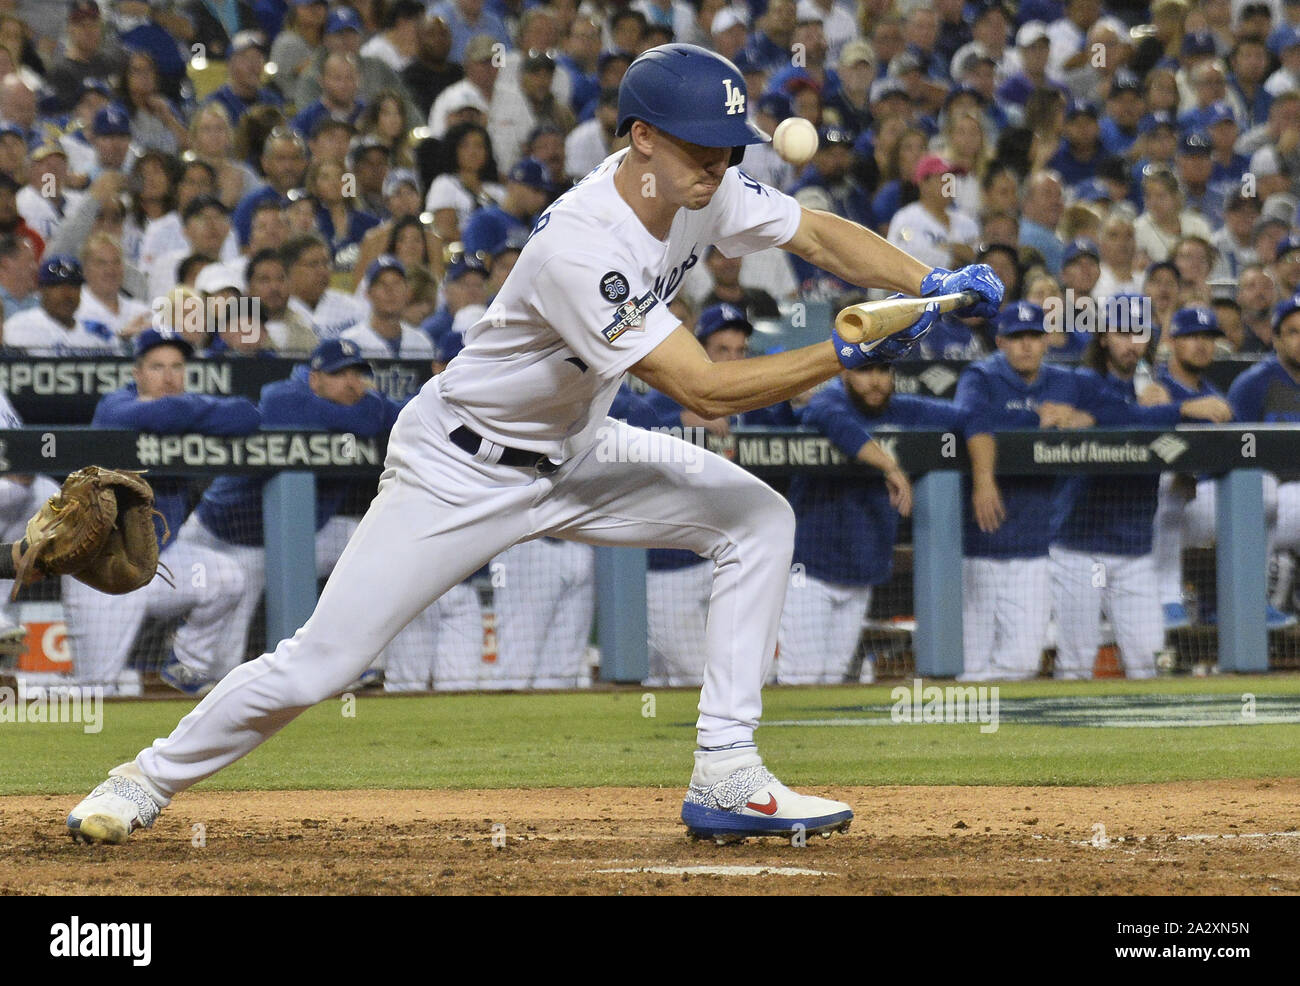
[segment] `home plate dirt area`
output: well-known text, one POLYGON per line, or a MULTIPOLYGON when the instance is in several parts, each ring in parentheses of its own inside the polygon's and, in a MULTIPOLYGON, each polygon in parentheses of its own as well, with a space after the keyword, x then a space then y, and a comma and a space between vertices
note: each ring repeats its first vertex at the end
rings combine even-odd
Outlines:
POLYGON ((151 830, 136 833, 125 846, 80 847, 65 834, 64 817, 77 798, 69 795, 0 797, 0 893, 9 894, 787 894, 1297 894, 1300 885, 1300 779, 1274 779, 1099 787, 828 787, 808 791, 848 801, 858 813, 850 832, 796 846, 772 838, 728 846, 689 841, 678 818, 682 791, 662 788, 386 791, 189 792, 177 799, 151 830))

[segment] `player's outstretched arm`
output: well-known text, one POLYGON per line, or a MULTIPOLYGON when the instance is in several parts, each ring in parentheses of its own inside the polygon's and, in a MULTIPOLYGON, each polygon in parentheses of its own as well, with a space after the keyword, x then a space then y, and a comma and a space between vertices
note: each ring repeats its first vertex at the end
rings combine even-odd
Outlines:
POLYGON ((836 375, 842 368, 834 346, 829 341, 790 351, 735 361, 712 362, 690 330, 681 325, 630 369, 632 373, 688 410, 706 419, 725 417, 788 400, 836 375))
POLYGON ((828 212, 804 208, 797 232, 782 248, 852 284, 867 288, 880 288, 913 296, 922 295, 921 281, 931 272, 931 268, 870 230, 849 220, 828 212))

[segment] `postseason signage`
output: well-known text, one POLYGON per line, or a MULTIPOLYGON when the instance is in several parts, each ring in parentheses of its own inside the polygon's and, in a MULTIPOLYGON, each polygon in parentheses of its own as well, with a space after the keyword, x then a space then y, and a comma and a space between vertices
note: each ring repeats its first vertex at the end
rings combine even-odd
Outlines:
MULTIPOLYGON (((29 427, 0 433, 0 473, 44 473, 61 476, 87 464, 147 470, 156 475, 270 474, 283 471, 307 471, 329 475, 370 475, 382 468, 387 439, 318 432, 266 431, 247 436, 159 435, 126 431, 29 427)), ((1105 474, 1149 474, 1169 471, 1215 475, 1239 468, 1291 473, 1300 457, 1300 426, 1271 425, 1239 426, 1186 426, 1165 431, 1088 430, 1003 432, 998 435, 998 473, 1010 475, 1105 474)), ((721 439, 691 428, 682 437, 697 447, 705 448, 760 476, 785 476, 800 473, 847 476, 873 475, 875 470, 849 459, 822 434, 806 430, 738 430, 721 439)), ((878 430, 874 437, 913 476, 936 470, 968 471, 969 466, 964 437, 954 432, 878 430)))
MULTIPOLYGON (((23 420, 31 424, 69 425, 90 423, 99 398, 133 381, 131 359, 8 359, 0 359, 0 392, 6 394, 23 420)), ((251 357, 189 360, 186 370, 186 388, 188 392, 217 396, 244 396, 257 403, 264 385, 288 378, 299 360, 251 357)), ((433 373, 427 361, 393 360, 371 360, 375 388, 401 404, 414 395, 433 373)))

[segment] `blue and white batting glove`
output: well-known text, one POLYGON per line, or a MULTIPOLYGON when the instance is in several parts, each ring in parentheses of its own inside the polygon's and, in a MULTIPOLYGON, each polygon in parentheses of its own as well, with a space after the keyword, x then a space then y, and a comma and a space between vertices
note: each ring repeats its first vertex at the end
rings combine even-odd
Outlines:
MULTIPOLYGON (((918 319, 905 329, 883 339, 871 343, 857 344, 844 341, 832 324, 831 335, 841 364, 849 369, 856 369, 868 364, 893 362, 908 355, 922 337, 931 329, 939 314, 936 306, 929 306, 918 319)), ((901 293, 896 293, 886 300, 909 297, 901 293)))
POLYGON ((953 272, 943 268, 934 268, 921 282, 921 296, 926 297, 934 295, 973 291, 979 294, 983 300, 955 311, 954 315, 961 317, 979 317, 989 319, 995 317, 1001 305, 1005 291, 1004 285, 988 264, 968 265, 953 272))

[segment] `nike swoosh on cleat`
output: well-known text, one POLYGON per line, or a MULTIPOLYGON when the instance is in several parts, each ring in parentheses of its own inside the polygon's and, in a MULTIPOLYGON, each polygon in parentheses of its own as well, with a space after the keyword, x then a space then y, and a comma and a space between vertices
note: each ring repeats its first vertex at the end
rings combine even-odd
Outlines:
POLYGON ((774 796, 770 795, 767 804, 758 804, 752 801, 747 802, 746 807, 762 814, 770 816, 775 814, 778 809, 777 802, 774 796))

